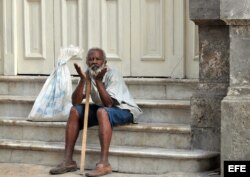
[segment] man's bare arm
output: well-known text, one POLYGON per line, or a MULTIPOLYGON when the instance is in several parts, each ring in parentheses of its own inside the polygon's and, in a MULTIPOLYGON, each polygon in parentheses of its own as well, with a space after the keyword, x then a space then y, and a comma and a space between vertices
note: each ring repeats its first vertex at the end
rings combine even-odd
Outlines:
POLYGON ((86 80, 87 76, 86 77, 86 73, 83 72, 79 65, 75 63, 74 66, 76 70, 80 77, 80 81, 74 91, 72 95, 72 103, 73 105, 80 104, 85 97, 85 93, 84 95, 83 91, 86 80))

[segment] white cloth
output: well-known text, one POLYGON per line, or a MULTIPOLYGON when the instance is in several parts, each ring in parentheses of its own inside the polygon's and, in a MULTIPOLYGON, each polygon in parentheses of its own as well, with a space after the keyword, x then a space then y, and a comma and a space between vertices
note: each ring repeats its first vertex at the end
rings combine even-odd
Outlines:
MULTIPOLYGON (((103 82, 107 92, 112 98, 118 101, 119 105, 115 105, 115 106, 120 108, 121 109, 126 109, 130 111, 133 115, 134 119, 134 123, 136 123, 139 115, 142 114, 142 111, 135 102, 129 91, 127 86, 122 76, 117 70, 113 68, 107 67, 107 71, 103 78, 102 82, 103 82)), ((104 106, 101 100, 99 93, 97 89, 96 84, 93 78, 91 78, 91 98, 94 103, 100 106, 104 106)))

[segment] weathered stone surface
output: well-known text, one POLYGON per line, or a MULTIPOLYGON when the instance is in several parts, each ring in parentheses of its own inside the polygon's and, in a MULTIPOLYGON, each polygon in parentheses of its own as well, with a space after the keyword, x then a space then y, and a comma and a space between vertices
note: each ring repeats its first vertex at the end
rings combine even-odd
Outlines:
POLYGON ((215 83, 220 82, 228 82, 229 80, 229 31, 228 26, 200 26, 199 29, 199 33, 200 45, 199 43, 200 51, 200 57, 199 78, 200 82, 211 82, 215 83))
POLYGON ((220 19, 220 0, 209 0, 211 1, 205 0, 190 0, 189 3, 190 3, 189 8, 190 6, 190 16, 191 20, 195 20, 212 19, 220 19))
MULTIPOLYGON (((112 166, 113 170, 126 173, 158 174, 181 171, 182 172, 195 172, 211 170, 215 168, 215 162, 218 158, 218 153, 209 151, 199 150, 170 149, 162 148, 143 147, 125 146, 110 146, 109 159, 112 166)), ((54 165, 61 161, 63 156, 64 143, 60 142, 58 143, 35 141, 4 140, 0 140, 0 149, 1 147, 0 155, 1 157, 0 162, 10 162, 27 163, 49 165, 54 165)), ((95 144, 88 144, 86 152, 86 160, 85 169, 92 169, 96 166, 94 162, 98 161, 100 149, 100 147, 95 144)), ((79 162, 81 151, 81 146, 76 146, 75 148, 74 159, 79 162)))
POLYGON ((212 0, 208 1, 204 0, 190 0, 190 16, 193 21, 199 25, 200 51, 200 62, 199 89, 192 99, 191 106, 192 127, 193 139, 193 146, 199 148, 218 149, 220 142, 220 128, 221 130, 221 165, 223 173, 223 160, 250 160, 250 152, 249 148, 250 144, 250 71, 250 52, 249 48, 250 44, 250 0, 212 0), (221 25, 216 26, 221 19, 229 26, 221 25), (229 84, 230 79, 230 86, 226 92, 226 89, 229 84), (227 96, 220 102, 226 93, 227 96), (219 110, 221 104, 221 111, 219 110))
POLYGON ((190 14, 190 19, 199 25, 225 25, 225 22, 220 19, 220 0, 189 0, 189 4, 190 4, 189 8, 190 14))
MULTIPOLYGON (((250 1, 248 0, 220 0, 221 4, 221 18, 224 19, 237 19, 238 22, 241 19, 250 19, 250 1)), ((211 3, 211 0, 210 1, 211 3)))
MULTIPOLYGON (((221 109, 222 110, 221 127, 221 137, 222 141, 221 146, 221 166, 225 160, 250 160, 250 152, 249 148, 250 144, 250 118, 249 120, 250 114, 250 58, 249 60, 250 52, 249 48, 250 42, 250 26, 246 26, 236 22, 236 26, 230 26, 230 85, 227 97, 224 98, 221 109)), ((237 5, 234 7, 238 7, 237 5)))
POLYGON ((191 102, 191 108, 192 130, 192 147, 202 149, 216 151, 220 152, 220 136, 221 114, 221 101, 224 97, 225 96, 205 95, 200 95, 196 94, 192 97, 191 102))
POLYGON ((250 52, 249 48, 250 44, 250 26, 231 26, 230 29, 231 42, 230 61, 230 86, 233 87, 237 86, 238 87, 242 87, 249 86, 250 88, 250 61, 249 56, 250 58, 250 52))
POLYGON ((227 93, 227 89, 229 85, 229 30, 228 26, 218 25, 199 25, 199 47, 200 45, 199 80, 198 89, 191 99, 191 110, 192 132, 192 144, 193 148, 199 148, 209 150, 213 150, 220 151, 220 135, 221 109, 221 100, 225 97, 227 93))
MULTIPOLYGON (((196 127, 192 127, 192 133, 193 137, 192 142, 192 148, 197 149, 202 149, 206 150, 215 151, 219 152, 220 144, 221 141, 220 136, 218 136, 220 133, 220 128, 211 128, 205 127, 207 128, 196 127)), ((219 160, 215 162, 219 164, 219 160)))
POLYGON ((221 96, 226 94, 227 92, 229 83, 227 82, 223 83, 222 81, 222 83, 216 82, 218 83, 214 82, 215 83, 211 82, 200 82, 198 86, 198 91, 194 94, 206 94, 208 96, 212 94, 212 95, 217 96, 221 96))
POLYGON ((223 100, 222 105, 222 114, 221 135, 222 139, 221 148, 221 153, 222 163, 223 161, 224 160, 249 160, 250 158, 250 118, 250 97, 246 98, 246 97, 242 98, 238 97, 236 100, 236 97, 228 97, 223 100))
POLYGON ((194 95, 191 100, 191 106, 192 104, 191 110, 191 114, 192 124, 194 127, 207 128, 219 128, 221 123, 221 100, 225 97, 223 96, 218 97, 220 96, 215 97, 214 95, 194 95))

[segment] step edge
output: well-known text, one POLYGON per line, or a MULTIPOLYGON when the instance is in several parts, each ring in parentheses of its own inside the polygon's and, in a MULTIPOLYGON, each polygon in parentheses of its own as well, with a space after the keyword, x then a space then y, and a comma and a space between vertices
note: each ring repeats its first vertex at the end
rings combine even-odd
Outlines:
MULTIPOLYGON (((146 99, 134 99, 136 103, 140 106, 149 107, 160 107, 185 108, 189 108, 190 106, 190 100, 174 100, 168 99, 164 100, 146 99)), ((24 96, 6 95, 0 95, 0 103, 2 102, 6 103, 7 102, 12 102, 29 103, 34 103, 37 97, 38 96, 24 96)))
MULTIPOLYGON (((187 79, 182 79, 164 78, 154 78, 136 77, 124 77, 125 82, 133 84, 135 83, 146 84, 156 84, 154 83, 164 84, 164 85, 168 83, 187 84, 187 83, 194 84, 198 83, 198 79, 191 79, 193 78, 187 79)), ((12 82, 23 82, 30 81, 45 82, 49 75, 47 76, 26 76, 22 76, 18 75, 20 76, 0 76, 0 82, 7 82, 5 81, 12 82)), ((73 82, 74 81, 78 81, 80 77, 76 76, 71 76, 73 82)))
MULTIPOLYGON (((191 126, 187 124, 164 124, 148 123, 140 122, 137 124, 133 124, 125 125, 114 127, 115 132, 116 131, 125 131, 144 132, 146 130, 150 132, 163 133, 173 133, 186 134, 190 134, 191 132, 191 126)), ((40 127, 44 127, 51 128, 49 127, 56 128, 65 128, 66 126, 66 122, 36 122, 24 120, 6 120, 8 119, 3 120, 0 116, 0 126, 27 126, 40 127)), ((91 127, 91 129, 97 129, 96 125, 95 127, 91 127)))
MULTIPOLYGON (((219 152, 199 150, 200 149, 188 150, 184 150, 178 149, 178 150, 162 148, 139 147, 129 146, 111 146, 110 149, 110 154, 115 155, 123 156, 153 158, 157 158, 162 159, 167 158, 172 159, 195 160, 200 159, 198 160, 204 159, 211 158, 215 157, 219 155, 219 152), (125 148, 131 150, 124 150, 125 148)), ((33 141, 9 140, 0 139, 0 147, 6 149, 25 150, 48 151, 64 151, 64 143, 53 143, 33 141)), ((89 153, 99 153, 100 149, 99 144, 88 144, 86 150, 89 153)), ((81 153, 81 146, 77 145, 75 147, 75 152, 77 153, 81 153)))

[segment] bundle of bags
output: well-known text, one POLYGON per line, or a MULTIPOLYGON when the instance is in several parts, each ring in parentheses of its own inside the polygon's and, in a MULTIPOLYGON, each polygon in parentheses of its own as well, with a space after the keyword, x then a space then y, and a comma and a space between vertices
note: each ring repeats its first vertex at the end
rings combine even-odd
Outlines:
POLYGON ((67 63, 72 57, 80 56, 82 51, 79 47, 69 46, 71 47, 64 48, 60 50, 60 54, 57 60, 57 64, 53 71, 47 79, 34 103, 33 107, 28 117, 28 120, 33 121, 66 121, 68 118, 70 110, 72 106, 71 100, 72 88, 72 82, 70 72, 67 63))

